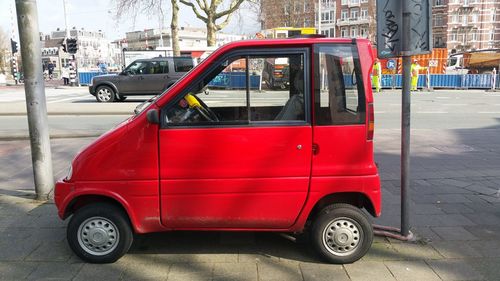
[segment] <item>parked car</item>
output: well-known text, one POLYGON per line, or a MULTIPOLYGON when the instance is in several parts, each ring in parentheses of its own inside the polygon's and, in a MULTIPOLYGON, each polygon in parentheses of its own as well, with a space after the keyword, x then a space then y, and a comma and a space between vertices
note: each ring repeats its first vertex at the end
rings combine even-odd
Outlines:
POLYGON ((138 107, 136 114, 97 139, 75 157, 65 178, 58 181, 55 188, 55 202, 61 219, 70 219, 67 229, 67 240, 72 250, 83 260, 94 263, 114 262, 129 251, 135 234, 180 230, 221 231, 265 231, 307 234, 313 247, 322 258, 331 263, 351 263, 361 258, 370 248, 373 238, 373 231, 368 214, 379 217, 381 210, 380 180, 373 153, 374 112, 370 73, 373 62, 370 41, 362 39, 302 38, 298 39, 270 39, 232 42, 221 47, 161 95, 138 107), (267 59, 286 61, 290 81, 288 89, 275 89, 273 93, 263 95, 260 90, 247 84, 251 73, 264 73, 267 59), (241 59, 245 60, 247 78, 242 80, 245 89, 227 88, 207 91, 211 81, 229 66, 241 59))
POLYGON ((125 100, 127 96, 134 95, 158 95, 175 83, 175 82, 196 65, 195 60, 190 57, 156 57, 158 58, 136 60, 126 67, 123 71, 118 74, 102 75, 93 77, 89 86, 89 93, 96 97, 98 102, 106 102, 121 101, 125 100))

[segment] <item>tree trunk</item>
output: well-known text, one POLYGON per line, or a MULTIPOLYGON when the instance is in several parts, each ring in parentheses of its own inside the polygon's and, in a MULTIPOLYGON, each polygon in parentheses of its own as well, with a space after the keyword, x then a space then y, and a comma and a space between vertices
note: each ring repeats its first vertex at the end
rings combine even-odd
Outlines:
POLYGON ((172 41, 172 45, 173 55, 176 56, 180 56, 179 38, 178 31, 178 17, 179 7, 177 1, 178 0, 171 0, 172 8, 171 32, 172 41))
POLYGON ((207 29, 207 46, 211 47, 212 46, 216 46, 216 34, 217 28, 215 24, 215 20, 213 17, 213 15, 209 14, 207 18, 207 23, 206 21, 207 29))

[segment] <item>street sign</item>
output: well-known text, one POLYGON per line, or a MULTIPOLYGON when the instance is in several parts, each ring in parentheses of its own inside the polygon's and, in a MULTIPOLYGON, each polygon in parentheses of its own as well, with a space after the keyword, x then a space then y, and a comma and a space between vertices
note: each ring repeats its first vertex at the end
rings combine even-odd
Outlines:
POLYGON ((413 0, 409 1, 393 0, 377 0, 377 49, 379 58, 387 58, 396 57, 404 55, 408 56, 431 53, 432 45, 431 9, 430 0, 413 0), (404 51, 403 44, 403 11, 407 11, 410 13, 409 49, 404 51), (406 8, 403 4, 407 4, 406 8))
POLYGON ((388 69, 395 69, 396 67, 396 61, 392 59, 391 59, 387 61, 386 65, 388 69))

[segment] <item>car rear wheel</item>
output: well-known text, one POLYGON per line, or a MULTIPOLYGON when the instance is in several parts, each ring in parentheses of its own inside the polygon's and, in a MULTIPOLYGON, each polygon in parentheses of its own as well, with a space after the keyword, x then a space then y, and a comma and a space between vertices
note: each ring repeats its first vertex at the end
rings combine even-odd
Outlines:
POLYGON ((96 91, 96 100, 99 102, 113 102, 115 99, 115 93, 113 89, 111 87, 107 86, 99 86, 96 91))
POLYGON ((317 217, 313 224, 311 232, 311 241, 314 247, 321 257, 330 262, 339 264, 350 263, 356 261, 365 255, 371 246, 373 239, 373 231, 372 226, 368 218, 360 209, 348 204, 342 204, 333 204, 323 209, 317 217))
POLYGON ((110 263, 114 262, 124 255, 129 249, 133 240, 133 233, 128 218, 123 210, 113 205, 104 203, 94 203, 86 206, 76 211, 68 225, 67 232, 67 239, 70 247, 78 257, 85 261, 92 263, 110 263))

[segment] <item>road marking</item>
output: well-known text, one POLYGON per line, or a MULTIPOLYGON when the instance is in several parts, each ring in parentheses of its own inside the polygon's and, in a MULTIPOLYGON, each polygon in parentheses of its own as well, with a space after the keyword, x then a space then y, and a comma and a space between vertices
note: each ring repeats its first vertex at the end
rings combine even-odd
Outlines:
POLYGON ((451 97, 436 97, 436 99, 451 99, 451 97))
POLYGON ((57 99, 46 102, 49 104, 53 103, 57 103, 67 101, 79 99, 83 98, 81 97, 83 96, 79 96, 77 97, 73 97, 62 99, 57 99))
POLYGON ((448 114, 448 112, 438 112, 424 111, 415 112, 418 114, 448 114))
POLYGON ((500 112, 488 112, 484 111, 486 112, 478 112, 478 114, 500 114, 500 112))
POLYGON ((442 104, 445 106, 465 106, 468 104, 442 104))

